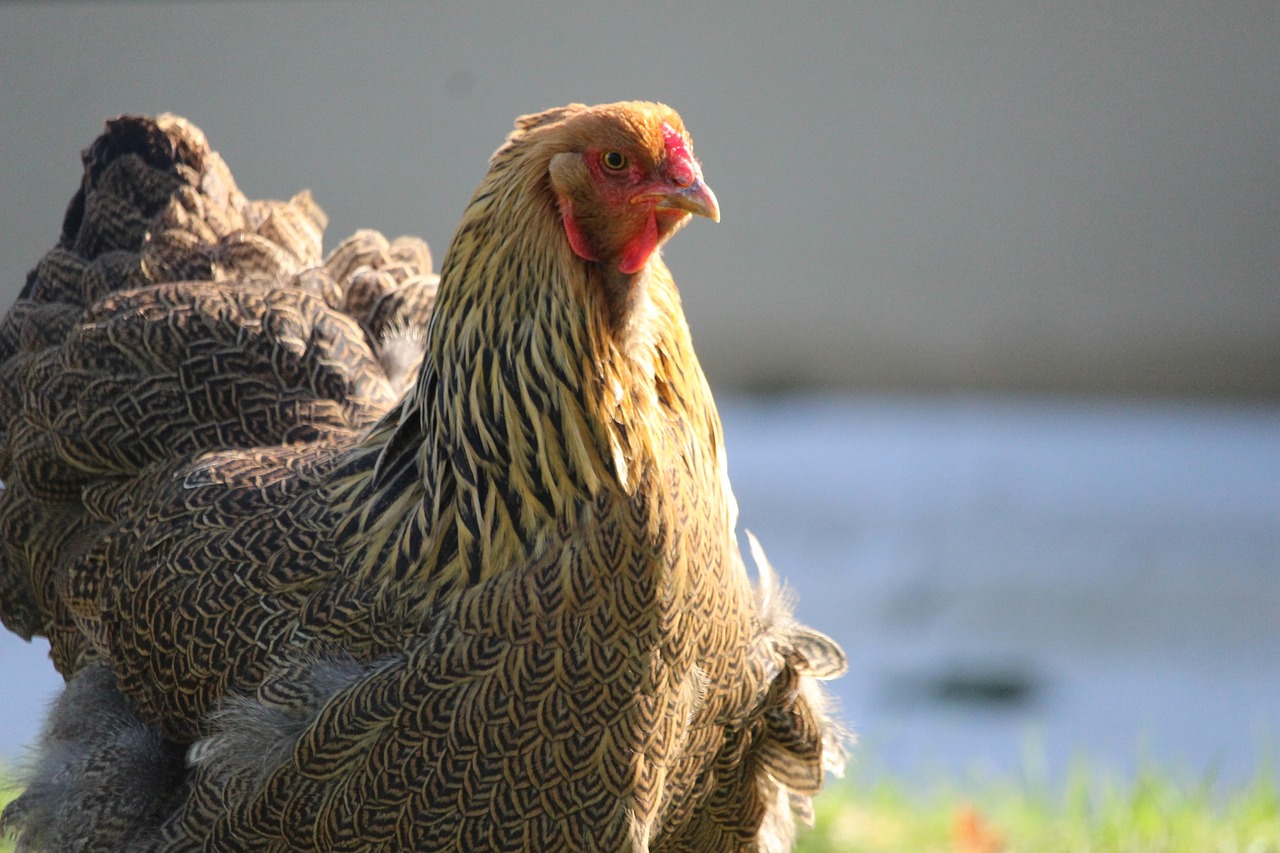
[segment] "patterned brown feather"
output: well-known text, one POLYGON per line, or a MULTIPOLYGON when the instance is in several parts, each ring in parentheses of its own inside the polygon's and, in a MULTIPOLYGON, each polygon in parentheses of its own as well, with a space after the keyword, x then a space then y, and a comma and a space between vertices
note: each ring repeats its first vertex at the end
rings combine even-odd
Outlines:
MULTIPOLYGON (((288 202, 248 202, 198 130, 177 117, 116 119, 85 154, 85 175, 56 248, 40 263, 0 330, 0 470, 0 614, 12 631, 47 635, 69 688, 46 731, 28 791, 4 816, 33 848, 165 850, 787 850, 793 818, 842 760, 841 736, 814 680, 840 675, 844 656, 829 638, 794 623, 762 552, 754 590, 738 550, 719 419, 691 344, 675 285, 656 251, 632 274, 609 260, 637 244, 595 208, 580 160, 603 145, 661 172, 691 147, 678 115, 660 104, 565 107, 520 119, 470 203, 437 279, 422 241, 360 232, 321 260, 322 212, 305 192, 288 202), (164 785, 110 800, 148 761, 164 785), (81 712, 108 722, 68 733, 63 722, 81 712), (67 803, 98 802, 67 825, 67 803)), ((657 246, 689 216, 661 218, 657 246)))

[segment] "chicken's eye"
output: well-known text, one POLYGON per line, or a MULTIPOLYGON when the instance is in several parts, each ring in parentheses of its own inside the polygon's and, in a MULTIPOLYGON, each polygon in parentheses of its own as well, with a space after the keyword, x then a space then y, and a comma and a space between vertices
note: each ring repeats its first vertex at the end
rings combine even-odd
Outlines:
POLYGON ((607 151, 601 155, 601 161, 605 168, 612 171, 619 171, 627 167, 628 161, 625 155, 617 151, 607 151))

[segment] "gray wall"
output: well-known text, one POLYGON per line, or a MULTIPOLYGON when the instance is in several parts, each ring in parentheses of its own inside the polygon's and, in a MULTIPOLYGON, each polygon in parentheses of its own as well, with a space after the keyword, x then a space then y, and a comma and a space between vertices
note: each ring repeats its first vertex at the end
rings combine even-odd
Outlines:
POLYGON ((572 0, 526 7, 514 4, 278 3, 0 5, 0 283, 6 303, 54 236, 77 177, 77 154, 109 116, 126 111, 178 111, 202 126, 251 196, 285 196, 309 186, 331 215, 330 241, 361 226, 426 236, 440 256, 486 160, 518 114, 565 102, 641 97, 667 101, 682 111, 724 211, 722 224, 693 223, 668 250, 703 359, 717 387, 777 388, 797 383, 866 388, 1055 390, 1276 396, 1280 389, 1280 9, 1275 2, 796 4, 601 4, 572 0))

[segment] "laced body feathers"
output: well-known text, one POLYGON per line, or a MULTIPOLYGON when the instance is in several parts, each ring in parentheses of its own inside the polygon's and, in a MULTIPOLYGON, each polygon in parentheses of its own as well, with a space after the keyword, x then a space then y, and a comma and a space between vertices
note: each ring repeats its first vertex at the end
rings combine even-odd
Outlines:
POLYGON ((59 243, 0 329, 3 376, 0 614, 15 631, 47 634, 71 687, 54 716, 65 721, 101 705, 113 725, 50 728, 27 793, 5 815, 26 842, 75 837, 101 849, 436 849, 787 850, 793 820, 844 754, 815 681, 840 674, 844 656, 829 638, 794 623, 760 553, 761 583, 753 590, 739 551, 720 423, 669 272, 657 252, 640 257, 625 235, 592 238, 646 261, 634 274, 578 251, 565 236, 565 176, 584 229, 614 221, 592 213, 577 158, 618 147, 661 172, 673 149, 682 159, 673 204, 658 220, 658 244, 683 223, 683 210, 715 211, 676 113, 658 104, 565 107, 520 119, 473 196, 436 280, 425 245, 360 232, 322 260, 317 253, 322 216, 307 196, 278 207, 246 201, 200 133, 179 119, 119 119, 86 154, 86 176, 59 243), (130 787, 120 809, 87 809, 69 833, 55 834, 49 816, 130 783, 143 765, 163 791, 130 787), (136 742, 139 752, 112 767, 58 756, 112 756, 136 742), (421 368, 405 346, 422 341, 421 368))

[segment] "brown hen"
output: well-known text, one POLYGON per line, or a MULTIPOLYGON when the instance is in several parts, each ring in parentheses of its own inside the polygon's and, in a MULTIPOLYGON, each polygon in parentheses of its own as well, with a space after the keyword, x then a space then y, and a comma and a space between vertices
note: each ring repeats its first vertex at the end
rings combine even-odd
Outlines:
POLYGON ((116 119, 85 154, 85 183, 70 205, 59 244, 39 264, 0 329, 0 533, 0 616, 20 635, 46 635, 68 687, 50 714, 26 791, 3 816, 30 850, 787 850, 794 820, 844 754, 816 680, 840 674, 844 656, 829 638, 794 623, 761 552, 753 591, 739 551, 718 416, 659 247, 693 215, 719 218, 679 115, 661 104, 564 107, 519 119, 469 204, 436 282, 424 243, 361 232, 320 261, 323 215, 305 193, 288 203, 247 202, 198 130, 177 117, 116 119))

